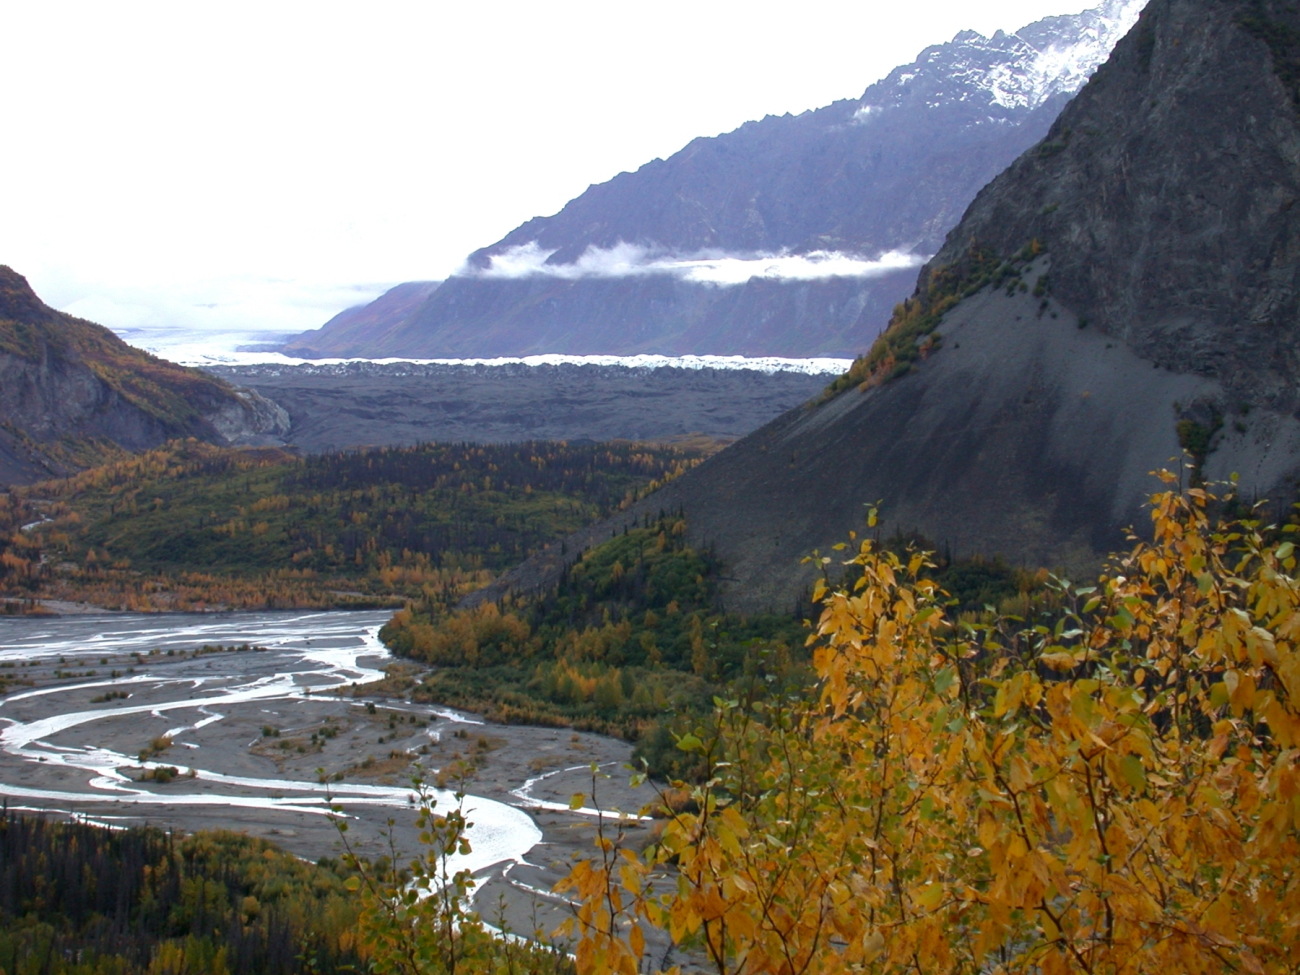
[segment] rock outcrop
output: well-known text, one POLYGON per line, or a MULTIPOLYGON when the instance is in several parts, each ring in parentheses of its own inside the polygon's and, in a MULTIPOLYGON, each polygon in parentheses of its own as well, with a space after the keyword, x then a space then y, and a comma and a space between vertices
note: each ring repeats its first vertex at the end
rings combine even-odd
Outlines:
POLYGON ((1044 141, 986 187, 920 278, 924 297, 931 272, 946 266, 962 267, 979 248, 1006 257, 1037 238, 1051 259, 1050 292, 1064 306, 1162 368, 1214 378, 1224 385, 1223 412, 1261 405, 1292 415, 1300 408, 1300 210, 1300 122, 1296 71, 1300 61, 1300 15, 1292 5, 1271 0, 1220 0, 1198 3, 1153 0, 1137 27, 1052 127, 1044 141))
MULTIPOLYGON (((1300 14, 1272 0, 1152 0, 1140 20, 1044 138, 981 192, 919 279, 916 293, 859 371, 839 395, 786 414, 650 497, 624 517, 682 509, 695 543, 713 545, 728 567, 730 605, 745 609, 789 606, 812 577, 799 558, 862 530, 865 506, 881 502, 884 534, 916 533, 958 555, 1000 555, 1014 563, 1086 575, 1125 543, 1124 526, 1144 527, 1144 500, 1161 486, 1149 473, 1162 467, 1216 481, 1238 474, 1243 495, 1284 505, 1294 500, 1300 457, 1297 380, 1300 195, 1300 14)), ((546 584, 538 560, 496 588, 546 584)), ((598 526, 568 552, 620 528, 617 522, 598 526)))
POLYGON ((121 453, 150 448, 174 437, 191 436, 221 444, 279 444, 289 428, 288 416, 280 407, 253 391, 236 389, 221 379, 159 359, 128 345, 106 328, 59 312, 42 303, 22 276, 0 265, 0 484, 15 484, 68 473, 121 453))

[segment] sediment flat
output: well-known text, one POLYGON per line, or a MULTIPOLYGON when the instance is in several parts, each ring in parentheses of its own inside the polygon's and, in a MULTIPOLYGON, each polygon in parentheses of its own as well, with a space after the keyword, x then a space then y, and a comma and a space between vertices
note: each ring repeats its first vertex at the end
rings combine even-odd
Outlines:
POLYGON ((430 441, 515 442, 526 440, 666 440, 698 434, 725 440, 736 439, 819 394, 832 377, 823 374, 745 369, 636 368, 599 365, 459 365, 355 361, 336 364, 209 366, 208 371, 272 399, 286 409, 292 421, 289 442, 307 452, 320 452, 364 446, 398 446, 430 441))
POLYGON ((341 856, 347 846, 371 859, 395 850, 403 861, 419 854, 412 775, 423 775, 442 810, 457 802, 453 792, 463 790, 474 850, 457 865, 472 869, 479 880, 475 904, 487 921, 527 935, 551 931, 568 913, 567 901, 549 892, 575 855, 592 851, 596 828, 624 829, 635 847, 648 841, 654 824, 634 819, 618 825, 616 809, 634 813, 654 799, 652 788, 629 786, 630 744, 568 729, 494 724, 475 716, 394 696, 378 697, 356 690, 392 662, 375 636, 388 614, 330 612, 144 616, 122 614, 0 621, 0 673, 17 680, 0 704, 0 792, 9 811, 72 816, 116 826, 146 824, 185 831, 224 827, 263 837, 306 859, 341 856), (341 808, 349 828, 344 836, 328 813, 330 802, 341 808), (569 810, 574 793, 584 793, 583 810, 569 810), (603 820, 593 815, 593 774, 596 802, 605 812, 603 820))

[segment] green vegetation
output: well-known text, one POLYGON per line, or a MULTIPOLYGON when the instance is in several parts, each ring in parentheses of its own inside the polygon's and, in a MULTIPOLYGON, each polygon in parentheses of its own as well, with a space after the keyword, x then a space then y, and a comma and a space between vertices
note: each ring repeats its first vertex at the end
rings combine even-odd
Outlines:
POLYGON ((1223 417, 1219 410, 1211 407, 1208 422, 1204 424, 1194 419, 1186 418, 1179 420, 1175 425, 1180 445, 1192 459, 1192 480, 1199 483, 1205 462, 1214 445, 1212 441, 1223 425, 1223 417))
POLYGON ((532 600, 453 611, 435 601, 416 602, 398 614, 380 635, 395 652, 436 666, 412 697, 465 707, 507 722, 571 725, 637 740, 666 760, 676 762, 664 715, 703 714, 714 696, 733 682, 757 678, 797 682, 805 635, 801 613, 744 617, 726 611, 718 598, 719 565, 711 553, 696 550, 685 543, 685 523, 680 517, 663 515, 584 553, 553 592, 532 600))
MULTIPOLYGON (((940 338, 936 331, 944 314, 964 298, 972 296, 989 284, 997 288, 1010 279, 1018 285, 1025 266, 1042 252, 1042 245, 1035 240, 1010 259, 1004 260, 989 250, 976 245, 958 262, 931 270, 919 293, 896 306, 890 321, 867 354, 856 359, 848 371, 828 386, 820 399, 824 402, 855 386, 865 390, 910 372, 915 363, 939 348, 940 338)), ((1035 288, 1035 296, 1044 293, 1035 288)))
POLYGON ((490 446, 438 444, 360 451, 302 458, 275 449, 237 450, 218 448, 190 439, 62 480, 37 485, 0 500, 0 592, 16 600, 42 595, 133 609, 198 609, 212 607, 400 606, 405 598, 454 600, 530 554, 626 504, 698 463, 708 449, 654 446, 627 442, 573 445, 558 442, 490 446), (44 517, 53 522, 28 533, 18 529, 44 517))
MULTIPOLYGON (((396 615, 380 635, 395 653, 434 665, 434 671, 412 693, 412 698, 460 706, 506 722, 567 725, 621 736, 637 742, 636 758, 647 760, 654 775, 691 776, 695 759, 676 748, 676 741, 710 713, 715 696, 754 699, 800 691, 808 685, 805 617, 811 614, 811 602, 803 602, 788 614, 740 615, 726 610, 718 592, 723 569, 713 554, 687 545, 683 518, 665 513, 582 554, 554 590, 538 598, 452 610, 437 602, 416 602, 396 615)), ((1020 600, 1043 581, 990 560, 941 561, 937 571, 958 612, 981 613, 986 606, 1020 608, 1020 600)), ((915 540, 895 539, 889 546, 905 551, 915 540)))
POLYGON ((326 859, 313 866, 258 839, 223 831, 204 832, 182 839, 150 827, 116 831, 83 824, 65 824, 12 816, 0 821, 0 969, 11 975, 157 975, 248 973, 276 975, 354 971, 363 968, 355 927, 359 909, 345 884, 356 870, 326 859))

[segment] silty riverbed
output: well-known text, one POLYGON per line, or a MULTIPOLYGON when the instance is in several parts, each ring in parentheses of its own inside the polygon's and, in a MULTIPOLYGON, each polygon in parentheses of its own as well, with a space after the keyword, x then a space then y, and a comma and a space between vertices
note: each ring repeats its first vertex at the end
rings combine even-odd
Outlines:
MULTIPOLYGON (((468 714, 401 698, 353 698, 350 685, 379 680, 391 658, 377 636, 387 612, 268 612, 217 614, 116 614, 0 619, 0 673, 19 681, 0 702, 0 794, 10 811, 66 815, 114 826, 148 823, 174 829, 228 828, 264 837, 303 857, 338 856, 343 850, 328 804, 340 806, 349 823, 348 842, 363 857, 389 853, 386 824, 402 860, 418 853, 411 762, 419 761, 428 778, 468 765, 475 769, 464 785, 471 851, 454 865, 474 871, 478 884, 475 904, 486 920, 524 934, 551 930, 567 913, 568 903, 549 891, 574 855, 593 849, 593 765, 599 768, 594 788, 601 809, 636 811, 654 797, 647 787, 629 788, 628 743, 564 729, 495 725, 468 714), (582 810, 569 811, 569 799, 577 791, 589 796, 582 810)), ((648 822, 625 824, 638 845, 649 838, 648 822)), ((449 789, 434 789, 440 810, 456 803, 449 789)))

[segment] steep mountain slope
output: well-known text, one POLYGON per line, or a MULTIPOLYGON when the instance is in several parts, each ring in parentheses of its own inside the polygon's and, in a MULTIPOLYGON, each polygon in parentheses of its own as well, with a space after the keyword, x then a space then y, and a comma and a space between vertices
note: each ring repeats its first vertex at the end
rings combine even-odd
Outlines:
POLYGON ((1163 368, 1215 378, 1225 386, 1220 412, 1243 406, 1267 406, 1292 415, 1300 406, 1300 276, 1300 215, 1293 208, 1300 196, 1300 131, 1296 127, 1297 67, 1300 62, 1300 16, 1293 5, 1271 1, 1220 2, 1204 7, 1158 4, 1126 46, 1125 53, 1061 117, 1037 151, 1026 154, 981 194, 929 267, 967 266, 976 250, 1007 256, 1034 237, 1044 242, 1051 262, 1051 291, 1065 306, 1163 368))
POLYGON ((22 276, 0 264, 0 484, 21 483, 82 468, 122 452, 154 447, 170 437, 191 436, 218 443, 276 443, 288 430, 288 417, 281 408, 252 391, 238 390, 218 378, 164 361, 130 346, 104 327, 53 310, 40 301, 22 276))
POLYGON ((795 116, 769 117, 719 137, 697 139, 676 154, 588 189, 555 216, 532 219, 495 244, 476 253, 405 322, 389 318, 368 337, 329 327, 294 340, 295 351, 327 355, 477 356, 555 352, 629 354, 638 352, 803 355, 854 354, 871 342, 895 302, 911 291, 912 269, 935 250, 979 188, 1043 135, 1059 111, 1135 19, 1144 0, 1111 0, 1081 15, 1048 18, 1013 34, 963 32, 868 88, 863 96, 795 116))
MULTIPOLYGON (((1141 19, 1043 140, 983 190, 919 280, 917 292, 835 398, 790 412, 712 459, 629 513, 683 509, 695 542, 713 544, 731 572, 733 606, 744 608, 788 605, 811 576, 798 560, 861 529, 864 506, 882 500, 885 534, 917 532, 961 555, 998 553, 1017 563, 1086 572, 1123 543, 1123 526, 1142 526, 1144 498, 1159 485, 1147 472, 1177 465, 1184 445, 1210 480, 1240 473, 1243 494, 1285 505, 1294 499, 1300 464, 1297 376, 1300 200, 1300 13, 1272 0, 1152 0, 1141 19)), ((501 585, 522 588, 545 584, 556 566, 538 558, 501 585)), ((588 542, 620 527, 606 523, 593 529, 588 542)))
POLYGON ((281 350, 288 355, 305 355, 309 357, 320 357, 316 350, 323 340, 328 340, 330 348, 342 350, 329 355, 362 355, 357 350, 385 344, 387 332, 407 319, 438 287, 440 282, 409 282, 395 286, 370 303, 345 309, 327 322, 320 329, 307 332, 285 344, 281 350))

